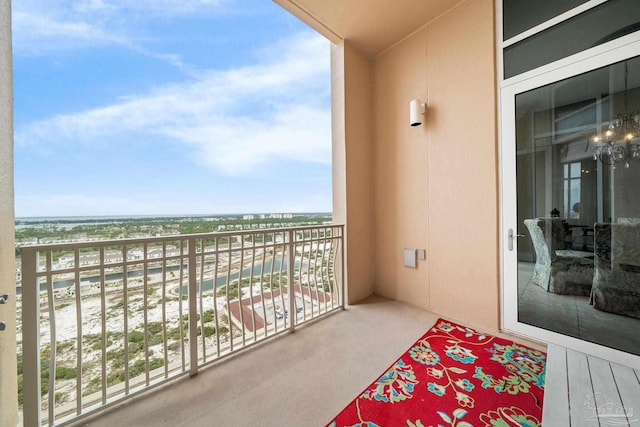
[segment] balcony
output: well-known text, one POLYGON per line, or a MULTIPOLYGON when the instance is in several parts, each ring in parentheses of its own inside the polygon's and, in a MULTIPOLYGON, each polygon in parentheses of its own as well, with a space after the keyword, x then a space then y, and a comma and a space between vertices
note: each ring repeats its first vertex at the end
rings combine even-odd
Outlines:
MULTIPOLYGON (((195 376, 208 365, 217 364, 235 353, 338 311, 344 306, 344 272, 343 225, 322 226, 64 244, 26 247, 21 250, 21 283, 22 322, 17 331, 22 333, 22 392, 24 426, 68 425, 149 390, 187 376, 195 376)), ((227 373, 239 383, 248 383, 232 369, 227 373)), ((178 387, 193 388, 195 383, 185 378, 178 387)), ((231 379, 216 385, 227 389, 231 379)))
POLYGON ((437 315, 374 295, 358 304, 300 328, 294 334, 286 334, 230 359, 205 368, 196 377, 180 379, 130 402, 88 419, 85 424, 93 427, 132 426, 267 426, 323 426, 359 393, 436 321, 437 315))
MULTIPOLYGON (((327 226, 119 241, 28 248, 22 251, 24 274, 22 299, 23 317, 24 426, 55 425, 217 426, 288 425, 323 425, 361 391, 437 319, 438 315, 376 296, 343 310, 343 226, 327 226), (288 284, 292 282, 295 298, 289 299, 288 284), (73 386, 82 393, 69 392, 73 386)), ((583 418, 589 409, 562 400, 583 398, 584 390, 578 387, 569 395, 565 387, 573 381, 568 372, 580 380, 586 374, 556 362, 570 359, 557 357, 550 371, 548 392, 555 392, 552 409, 563 409, 564 418, 583 418)), ((617 381, 634 373, 625 368, 588 356, 590 369, 586 376, 619 373, 617 381)), ((638 400, 635 388, 627 387, 632 392, 621 393, 621 402, 638 400)), ((606 380, 585 392, 592 395, 606 389, 606 380)), ((542 349, 546 347, 517 338, 520 342, 542 349)), ((572 357, 586 360, 587 356, 574 353, 572 357)))

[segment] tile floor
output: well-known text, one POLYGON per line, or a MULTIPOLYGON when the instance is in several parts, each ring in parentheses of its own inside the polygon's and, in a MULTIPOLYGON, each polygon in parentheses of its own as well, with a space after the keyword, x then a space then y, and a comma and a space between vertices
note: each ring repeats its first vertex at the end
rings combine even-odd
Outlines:
POLYGON ((640 319, 599 311, 589 304, 589 297, 583 296, 559 295, 547 292, 531 282, 534 263, 520 262, 518 268, 519 320, 528 324, 618 349, 627 352, 640 355, 640 319))
MULTIPOLYGON (((280 336, 230 358, 203 369, 194 378, 184 377, 90 417, 70 425, 77 427, 110 427, 121 426, 150 427, 242 427, 323 426, 377 377, 437 320, 438 315, 377 296, 373 296, 358 304, 297 329, 295 333, 280 336)), ((547 346, 500 333, 496 335, 545 351, 547 346)))

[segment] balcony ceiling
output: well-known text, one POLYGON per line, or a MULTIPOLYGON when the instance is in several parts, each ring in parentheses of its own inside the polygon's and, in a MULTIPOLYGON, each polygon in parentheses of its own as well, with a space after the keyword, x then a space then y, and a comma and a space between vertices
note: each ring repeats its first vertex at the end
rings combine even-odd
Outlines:
POLYGON ((465 0, 273 0, 288 10, 335 43, 341 39, 348 40, 353 48, 365 55, 373 57, 423 26, 428 22, 463 2, 465 0))

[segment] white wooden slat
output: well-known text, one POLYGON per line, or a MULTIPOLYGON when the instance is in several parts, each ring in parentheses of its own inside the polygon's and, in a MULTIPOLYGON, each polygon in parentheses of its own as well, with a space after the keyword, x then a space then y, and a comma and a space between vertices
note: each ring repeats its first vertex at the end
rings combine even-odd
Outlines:
POLYGON ((567 349, 567 368, 569 388, 570 414, 570 426, 580 426, 593 425, 594 420, 589 418, 593 415, 585 405, 585 400, 594 394, 591 382, 587 357, 585 354, 569 349, 567 349))
POLYGON ((627 419, 624 413, 623 406, 615 380, 609 362, 593 356, 588 356, 589 366, 594 393, 593 396, 589 396, 585 402, 585 407, 591 414, 590 420, 593 421, 599 420, 601 424, 615 423, 616 426, 629 426, 627 419))
POLYGON ((608 425, 640 427, 640 374, 637 370, 559 346, 550 344, 547 350, 546 380, 543 413, 543 426, 548 427, 555 427, 593 425, 608 425))
POLYGON ((628 367, 613 363, 610 364, 616 383, 617 387, 621 397, 623 406, 627 414, 627 417, 631 426, 636 427, 640 426, 640 375, 635 371, 628 367))
POLYGON ((567 379, 566 349, 556 345, 550 344, 547 349, 547 355, 545 381, 545 388, 543 410, 543 425, 546 427, 563 427, 570 426, 569 407, 569 397, 567 379))

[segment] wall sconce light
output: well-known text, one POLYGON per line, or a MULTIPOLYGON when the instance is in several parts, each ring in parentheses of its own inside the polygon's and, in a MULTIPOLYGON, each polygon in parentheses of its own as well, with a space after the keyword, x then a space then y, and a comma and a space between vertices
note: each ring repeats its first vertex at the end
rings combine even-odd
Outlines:
POLYGON ((418 126, 422 125, 426 107, 426 104, 419 99, 415 99, 410 102, 410 126, 418 126))

